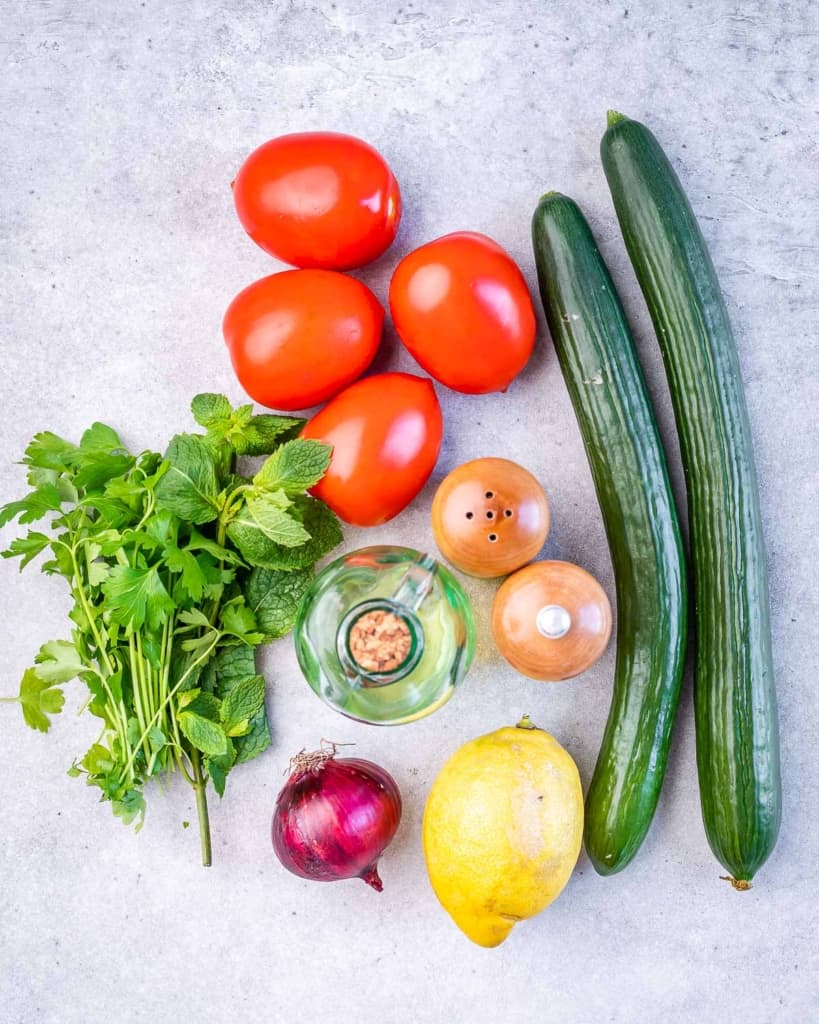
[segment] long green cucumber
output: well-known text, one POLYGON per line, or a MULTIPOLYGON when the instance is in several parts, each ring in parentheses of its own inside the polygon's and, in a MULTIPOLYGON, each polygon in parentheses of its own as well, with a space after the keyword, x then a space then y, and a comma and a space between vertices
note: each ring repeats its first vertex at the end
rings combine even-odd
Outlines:
POLYGON ((552 192, 543 197, 533 216, 533 240, 541 295, 550 330, 582 434, 605 526, 615 575, 618 620, 615 677, 611 709, 586 803, 585 844, 595 869, 603 875, 619 871, 634 857, 650 826, 665 772, 672 726, 678 704, 685 653, 687 617, 686 570, 677 515, 660 437, 624 311, 590 229, 577 205, 566 197, 552 192))
POLYGON ((772 666, 766 564, 751 440, 734 339, 721 291, 702 234, 673 168, 651 132, 639 123, 612 112, 601 145, 602 160, 624 239, 652 318, 665 363, 677 423, 688 494, 696 621, 695 716, 698 771, 703 819, 710 846, 738 889, 746 888, 775 845, 782 814, 777 713, 772 666))

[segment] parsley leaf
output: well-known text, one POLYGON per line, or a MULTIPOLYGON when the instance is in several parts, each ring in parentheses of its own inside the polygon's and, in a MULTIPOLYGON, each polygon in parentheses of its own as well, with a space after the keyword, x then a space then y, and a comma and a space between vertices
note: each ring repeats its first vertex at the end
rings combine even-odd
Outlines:
POLYGON ((40 486, 22 499, 8 503, 0 509, 0 527, 18 516, 21 524, 31 523, 41 519, 50 512, 57 512, 61 510, 62 497, 57 487, 53 484, 46 483, 40 486))
POLYGON ((265 640, 265 635, 258 631, 255 615, 251 609, 246 605, 244 596, 240 593, 229 601, 223 604, 219 621, 220 627, 227 637, 234 637, 251 646, 255 646, 265 640))
POLYGON ((107 599, 107 611, 113 621, 138 631, 147 622, 151 629, 158 628, 174 610, 175 606, 163 583, 156 567, 144 568, 115 565, 101 587, 107 599))
POLYGON ((35 657, 35 672, 40 679, 50 684, 68 682, 87 670, 87 666, 83 662, 78 653, 74 644, 68 641, 58 640, 49 642, 41 646, 40 650, 35 657))
POLYGON ((26 449, 22 462, 26 465, 63 472, 71 468, 79 451, 77 446, 63 439, 51 432, 46 431, 36 434, 26 449))
POLYGON ((82 436, 80 443, 80 449, 84 452, 100 451, 106 453, 111 453, 125 450, 117 433, 111 427, 96 421, 82 436))
POLYGON ((134 464, 135 460, 132 456, 123 454, 111 454, 101 450, 91 450, 79 461, 77 470, 73 479, 74 486, 81 489, 97 491, 103 488, 110 480, 123 476, 134 464))
POLYGON ((48 732, 51 723, 48 716, 59 713, 64 706, 64 695, 62 689, 40 676, 35 668, 29 668, 24 674, 21 682, 18 700, 21 704, 25 721, 30 727, 44 733, 48 732))
POLYGON ((7 558, 21 556, 20 571, 34 558, 44 550, 50 543, 50 538, 45 534, 30 530, 25 537, 13 539, 7 550, 2 552, 2 557, 7 558))
MULTIPOLYGON (((168 567, 172 572, 180 574, 179 587, 184 597, 196 602, 200 600, 204 592, 207 582, 207 577, 195 555, 190 550, 173 547, 166 552, 165 560, 168 567)), ((178 592, 175 587, 174 593, 178 592)))

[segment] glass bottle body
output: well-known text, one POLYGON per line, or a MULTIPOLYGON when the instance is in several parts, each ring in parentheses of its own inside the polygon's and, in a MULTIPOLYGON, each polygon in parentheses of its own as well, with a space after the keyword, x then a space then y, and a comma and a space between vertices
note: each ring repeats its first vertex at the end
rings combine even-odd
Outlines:
POLYGON ((317 577, 301 604, 295 632, 296 651, 302 669, 312 689, 339 712, 356 720, 377 724, 402 724, 430 714, 447 701, 467 671, 474 655, 474 622, 468 597, 452 574, 433 559, 409 548, 380 546, 356 550, 335 561, 317 577))

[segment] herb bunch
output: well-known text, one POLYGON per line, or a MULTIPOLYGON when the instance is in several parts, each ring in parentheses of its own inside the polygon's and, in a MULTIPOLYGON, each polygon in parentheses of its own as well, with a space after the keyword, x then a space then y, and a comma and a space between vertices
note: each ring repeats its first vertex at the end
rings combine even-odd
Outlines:
POLYGON ((49 432, 37 434, 24 452, 31 492, 0 509, 0 526, 16 518, 20 524, 48 523, 13 541, 3 557, 21 557, 21 569, 43 552, 42 572, 66 578, 73 598, 71 639, 46 642, 23 677, 17 698, 28 725, 45 733, 64 702, 62 684, 78 677, 89 689, 83 708, 102 720, 99 738, 68 772, 99 788, 118 818, 141 827, 145 811, 144 785, 148 779, 178 770, 195 790, 204 865, 212 863, 206 792, 208 781, 221 797, 232 767, 257 756, 270 745, 263 677, 256 672, 255 647, 291 631, 300 599, 313 575, 314 563, 342 540, 339 522, 327 506, 305 493, 328 469, 330 446, 297 437, 303 419, 255 413, 249 404, 234 409, 223 395, 203 394, 194 397, 191 411, 204 433, 175 435, 164 456, 148 451, 131 455, 112 428, 95 422, 76 445, 49 432), (253 477, 237 473, 238 457, 267 456, 253 477))

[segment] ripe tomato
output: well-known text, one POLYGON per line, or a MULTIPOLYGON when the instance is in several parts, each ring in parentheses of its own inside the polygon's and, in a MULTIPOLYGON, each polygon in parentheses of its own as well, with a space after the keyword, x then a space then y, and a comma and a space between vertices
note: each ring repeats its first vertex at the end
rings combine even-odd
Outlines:
POLYGON ((260 279, 241 291, 227 308, 222 329, 236 375, 248 395, 262 405, 288 411, 306 408, 328 399, 358 378, 371 363, 379 344, 385 311, 367 287, 351 277, 328 270, 290 270, 260 279))
POLYGON ((432 382, 428 379, 402 373, 385 373, 358 381, 335 398, 310 420, 302 432, 303 437, 323 440, 334 446, 329 470, 311 493, 326 502, 346 522, 361 526, 379 525, 397 515, 420 491, 435 466, 442 438, 442 414, 432 382))
POLYGON ((458 232, 439 238, 411 252, 397 265, 389 288, 389 304, 396 329, 405 346, 425 370, 442 383, 458 391, 477 394, 506 389, 528 361, 534 346, 536 331, 535 313, 525 280, 511 257, 489 237, 474 232, 458 232))
POLYGON ((248 156, 233 182, 234 201, 240 221, 251 238, 268 253, 295 266, 344 270, 362 266, 379 257, 394 240, 401 214, 400 188, 382 156, 364 141, 348 135, 326 132, 310 132, 281 136, 263 144, 248 156))

